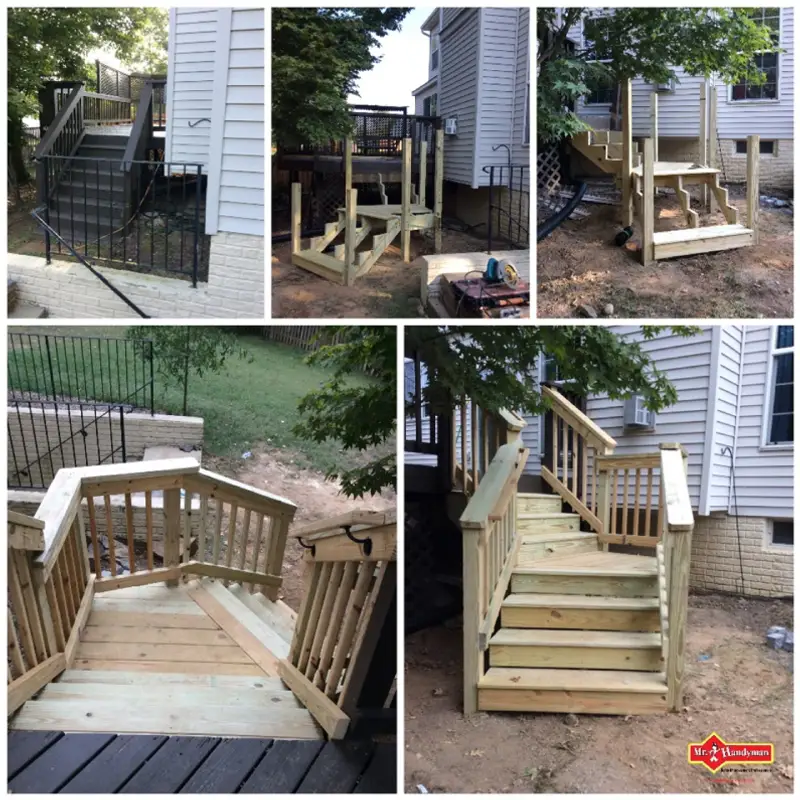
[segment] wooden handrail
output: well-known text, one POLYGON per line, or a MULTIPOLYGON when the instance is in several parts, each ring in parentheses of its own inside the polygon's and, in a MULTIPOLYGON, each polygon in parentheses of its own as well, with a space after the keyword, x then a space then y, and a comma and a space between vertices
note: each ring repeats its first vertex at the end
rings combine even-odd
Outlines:
POLYGON ((692 534, 694 520, 687 478, 688 456, 678 444, 661 444, 661 475, 663 491, 662 496, 665 507, 664 522, 664 555, 667 598, 668 633, 666 670, 668 709, 675 711, 682 708, 686 629, 692 534))
POLYGON ((515 441, 499 448, 477 490, 470 500, 460 519, 461 529, 482 529, 488 527, 490 516, 496 513, 498 501, 502 498, 503 491, 521 461, 527 460, 528 450, 515 441))
POLYGON ((82 83, 73 89, 67 100, 58 112, 39 143, 34 153, 34 160, 49 154, 56 140, 66 125, 68 120, 77 107, 81 104, 84 93, 84 88, 82 83))
POLYGON ((568 423, 583 436, 594 446, 606 454, 610 453, 617 445, 616 441, 554 388, 542 384, 541 390, 543 395, 551 400, 554 412, 568 423))

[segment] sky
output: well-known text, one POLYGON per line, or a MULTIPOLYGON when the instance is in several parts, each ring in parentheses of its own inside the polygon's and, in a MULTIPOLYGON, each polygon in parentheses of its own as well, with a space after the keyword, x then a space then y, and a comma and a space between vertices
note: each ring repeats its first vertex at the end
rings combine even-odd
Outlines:
POLYGON ((414 99, 411 92, 428 80, 429 40, 420 30, 421 25, 433 11, 434 7, 414 8, 402 22, 400 31, 388 34, 373 53, 381 57, 381 61, 370 71, 362 74, 358 81, 358 96, 350 95, 347 102, 360 104, 408 106, 410 112, 414 112, 414 99))

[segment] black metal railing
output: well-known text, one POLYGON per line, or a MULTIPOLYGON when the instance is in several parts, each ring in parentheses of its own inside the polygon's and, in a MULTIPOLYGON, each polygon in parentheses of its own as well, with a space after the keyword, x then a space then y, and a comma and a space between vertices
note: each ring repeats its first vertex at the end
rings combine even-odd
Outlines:
POLYGON ((129 409, 146 410, 154 414, 154 378, 153 343, 151 339, 133 340, 121 338, 35 333, 10 331, 7 335, 7 374, 9 397, 16 400, 45 401, 63 403, 98 402, 122 405, 129 409))
POLYGON ((40 198, 46 198, 46 203, 35 211, 57 236, 45 228, 45 254, 49 264, 53 252, 70 255, 71 251, 94 260, 96 264, 189 278, 195 287, 199 280, 207 280, 210 240, 204 229, 206 177, 200 164, 169 163, 155 160, 121 160, 52 155, 39 158, 41 187, 40 198))
POLYGON ((131 75, 117 69, 104 64, 96 59, 96 84, 97 92, 101 94, 112 95, 121 98, 132 99, 131 75))
POLYGON ((530 176, 529 165, 508 165, 482 167, 483 171, 489 175, 489 200, 487 234, 487 249, 490 254, 497 238, 514 247, 527 246, 529 242, 530 190, 529 180, 530 176))
POLYGON ((123 407, 118 405, 74 404, 62 404, 44 401, 10 400, 8 404, 7 433, 7 486, 13 489, 46 489, 60 469, 99 465, 107 463, 125 463, 127 459, 125 435, 125 416, 123 407))

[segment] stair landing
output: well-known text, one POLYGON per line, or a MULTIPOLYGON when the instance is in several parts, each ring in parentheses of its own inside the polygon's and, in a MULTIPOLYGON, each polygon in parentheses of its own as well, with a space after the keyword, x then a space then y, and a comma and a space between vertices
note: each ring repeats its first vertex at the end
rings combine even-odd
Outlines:
POLYGON ((283 624, 271 625, 268 613, 258 614, 258 605, 247 606, 220 582, 204 578, 173 587, 157 584, 127 588, 96 594, 72 667, 22 707, 10 723, 11 730, 58 730, 68 732, 263 737, 319 740, 323 735, 310 714, 278 678, 278 662, 288 654, 293 620, 280 603, 270 604, 272 613, 285 619, 283 624))

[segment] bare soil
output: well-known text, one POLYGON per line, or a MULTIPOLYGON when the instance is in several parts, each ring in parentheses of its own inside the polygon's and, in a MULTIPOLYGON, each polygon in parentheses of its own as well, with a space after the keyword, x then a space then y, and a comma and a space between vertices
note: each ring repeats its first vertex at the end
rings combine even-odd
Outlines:
MULTIPOLYGON (((759 244, 752 247, 661 261, 644 268, 640 263, 641 231, 638 222, 634 227, 634 237, 621 249, 612 242, 620 229, 617 206, 584 204, 591 216, 583 220, 566 222, 537 247, 538 315, 543 318, 580 316, 579 306, 590 305, 600 313, 608 303, 614 306, 613 318, 787 318, 793 315, 793 215, 786 210, 762 207, 759 220, 759 244)), ((656 230, 661 231, 685 227, 674 195, 661 195, 655 200, 656 230)), ((745 218, 746 203, 741 188, 731 187, 732 202, 739 210, 740 220, 745 218)), ((709 214, 700 213, 700 225, 726 224, 720 211, 709 214)))
POLYGON ((755 600, 709 595, 690 597, 683 712, 660 715, 623 717, 549 714, 479 713, 468 721, 461 715, 461 622, 420 631, 406 639, 406 791, 416 793, 423 786, 430 792, 553 793, 789 793, 793 791, 793 694, 792 655, 765 646, 766 629, 772 625, 792 626, 792 602, 755 600), (775 764, 755 772, 738 772, 745 767, 732 766, 713 775, 703 767, 687 764, 687 744, 701 741, 714 730, 726 741, 772 742, 775 746, 775 764))
MULTIPOLYGON (((418 235, 411 235, 412 262, 404 265, 398 245, 392 244, 366 275, 360 278, 350 287, 341 286, 291 264, 291 243, 275 245, 272 252, 272 316, 278 318, 404 318, 424 316, 421 305, 421 278, 423 266, 422 256, 433 252, 431 239, 418 235)), ((466 233, 443 230, 443 253, 469 252, 485 250, 487 240, 466 233)))
POLYGON ((298 611, 303 592, 303 549, 291 535, 293 527, 360 509, 380 511, 392 509, 396 506, 396 495, 389 489, 378 495, 354 500, 341 494, 339 482, 326 480, 325 475, 317 470, 298 467, 294 462, 294 456, 285 450, 277 450, 263 446, 258 446, 252 449, 253 456, 245 461, 238 459, 226 459, 204 456, 204 466, 254 487, 288 499, 298 506, 283 560, 283 582, 279 597, 293 609, 298 611))

